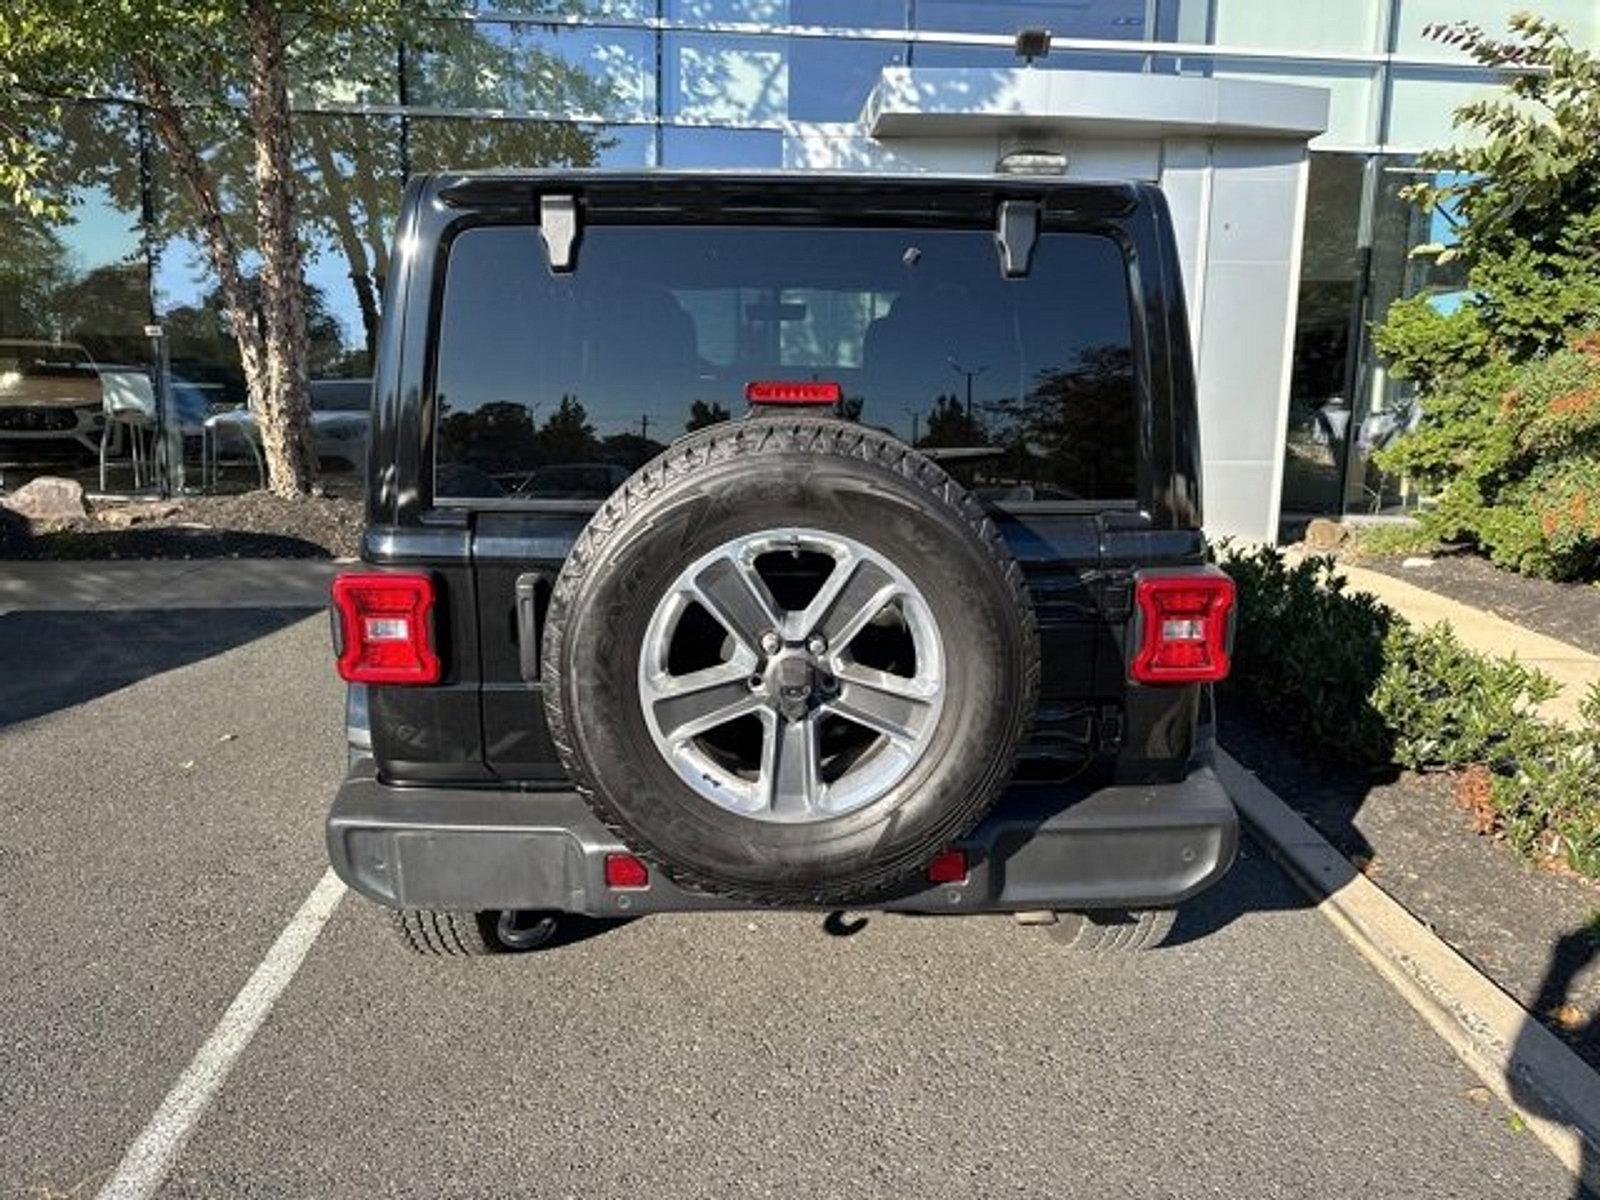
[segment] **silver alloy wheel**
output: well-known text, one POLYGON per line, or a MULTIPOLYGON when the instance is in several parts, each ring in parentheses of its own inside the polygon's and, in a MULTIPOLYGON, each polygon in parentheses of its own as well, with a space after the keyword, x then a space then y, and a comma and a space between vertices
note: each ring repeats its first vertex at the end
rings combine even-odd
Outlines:
POLYGON ((692 790, 723 809, 766 821, 797 823, 829 819, 862 808, 899 783, 928 749, 944 700, 944 647, 931 610, 911 579, 883 555, 849 537, 807 528, 782 528, 733 539, 690 564, 666 591, 646 630, 638 668, 642 709, 657 749, 692 790), (756 563, 798 563, 833 563, 817 571, 819 584, 796 610, 781 606, 756 563), (708 616, 716 625, 714 661, 674 672, 675 648, 696 619, 703 631, 708 616), (905 650, 893 664, 877 661, 865 650, 887 638, 905 650), (736 738, 730 729, 742 722, 749 733, 759 724, 759 737, 736 738))

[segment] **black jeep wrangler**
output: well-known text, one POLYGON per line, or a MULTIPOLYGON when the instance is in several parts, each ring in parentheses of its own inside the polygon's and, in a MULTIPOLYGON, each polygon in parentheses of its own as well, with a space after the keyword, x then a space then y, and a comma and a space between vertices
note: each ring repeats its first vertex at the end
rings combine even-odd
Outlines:
POLYGON ((1221 877, 1236 852, 1236 813, 1211 767, 1211 685, 1227 673, 1233 587, 1205 558, 1195 392, 1178 264, 1164 197, 1150 186, 1037 179, 567 172, 441 174, 411 182, 402 208, 374 386, 365 564, 334 583, 335 649, 349 692, 350 770, 326 826, 332 862, 349 885, 392 909, 409 946, 440 955, 533 949, 563 920, 751 906, 1019 913, 1103 945, 1157 940, 1174 905, 1221 877))

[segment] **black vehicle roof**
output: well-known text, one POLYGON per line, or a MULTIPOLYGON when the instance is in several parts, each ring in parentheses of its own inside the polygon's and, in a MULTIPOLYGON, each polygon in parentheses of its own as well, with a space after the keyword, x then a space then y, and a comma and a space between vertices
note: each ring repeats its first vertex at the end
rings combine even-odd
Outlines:
POLYGON ((567 190, 580 194, 591 212, 672 217, 703 211, 748 217, 768 214, 780 220, 785 212, 846 210, 909 219, 993 218, 993 204, 1004 199, 1031 199, 1042 203, 1047 215, 1114 218, 1132 210, 1152 185, 1128 182, 1071 180, 1053 176, 996 176, 895 173, 870 174, 810 171, 527 169, 435 173, 425 184, 448 205, 470 208, 528 205, 541 195, 567 190))

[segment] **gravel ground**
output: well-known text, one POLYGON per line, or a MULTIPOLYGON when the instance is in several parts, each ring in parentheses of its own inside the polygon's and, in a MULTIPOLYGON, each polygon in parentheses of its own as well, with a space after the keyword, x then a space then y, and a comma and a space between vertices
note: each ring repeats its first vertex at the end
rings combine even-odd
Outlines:
POLYGON ((1222 743, 1381 887, 1421 919, 1599 1069, 1600 1061, 1600 888, 1584 879, 1531 865, 1492 839, 1473 833, 1469 814, 1454 803, 1454 775, 1362 774, 1300 760, 1247 715, 1229 710, 1222 725, 1222 743))
POLYGON ((1600 654, 1600 583, 1559 583, 1526 577, 1498 568, 1482 557, 1467 552, 1448 552, 1432 556, 1428 566, 1406 568, 1401 557, 1363 557, 1351 561, 1492 613, 1595 654, 1600 654))
POLYGON ((0 559, 73 559, 322 558, 358 555, 364 519, 362 505, 358 500, 325 496, 285 499, 260 490, 243 494, 187 497, 172 502, 94 503, 87 519, 44 525, 26 522, 0 510, 0 559))

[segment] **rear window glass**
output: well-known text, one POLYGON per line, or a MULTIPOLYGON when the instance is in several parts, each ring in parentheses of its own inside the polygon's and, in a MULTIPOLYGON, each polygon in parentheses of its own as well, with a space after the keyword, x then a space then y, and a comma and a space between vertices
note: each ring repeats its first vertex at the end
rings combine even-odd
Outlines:
POLYGON ((1117 243, 1098 234, 1055 232, 1042 235, 1027 278, 1006 280, 989 231, 599 225, 585 228, 573 274, 550 274, 536 227, 471 228, 455 238, 450 252, 436 358, 437 496, 596 501, 684 432, 746 414, 745 386, 752 381, 824 381, 840 385, 839 416, 885 430, 924 449, 986 499, 1003 504, 1129 500, 1137 496, 1137 407, 1127 268, 1117 243))

